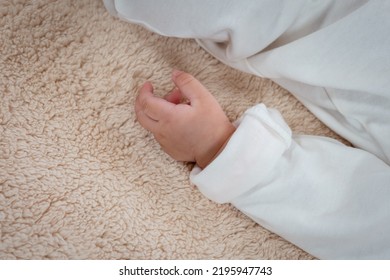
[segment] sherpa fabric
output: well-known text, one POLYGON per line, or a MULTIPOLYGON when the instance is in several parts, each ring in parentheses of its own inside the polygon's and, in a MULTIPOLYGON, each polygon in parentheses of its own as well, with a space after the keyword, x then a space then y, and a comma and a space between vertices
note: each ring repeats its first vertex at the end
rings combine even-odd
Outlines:
POLYGON ((1 0, 0 5, 0 246, 0 259, 313 259, 310 255, 253 222, 230 205, 218 205, 205 198, 189 181, 190 164, 176 162, 163 153, 151 134, 143 129, 136 121, 133 107, 138 88, 148 79, 154 83, 157 94, 163 95, 173 87, 170 76, 173 67, 194 74, 216 97, 231 120, 235 120, 247 109, 260 102, 280 110, 295 133, 336 136, 322 124, 288 93, 268 80, 239 72, 220 63, 197 45, 195 41, 161 37, 142 28, 116 19, 108 14, 100 0, 61 0, 55 1, 1 0))

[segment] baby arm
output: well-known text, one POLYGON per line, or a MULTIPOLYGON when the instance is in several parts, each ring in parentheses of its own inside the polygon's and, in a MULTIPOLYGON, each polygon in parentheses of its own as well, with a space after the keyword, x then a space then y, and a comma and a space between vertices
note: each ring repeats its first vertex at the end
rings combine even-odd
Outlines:
POLYGON ((216 100, 212 95, 201 83, 188 73, 174 70, 172 74, 172 79, 177 88, 163 98, 156 97, 153 93, 153 88, 151 82, 146 82, 141 88, 135 104, 135 110, 138 122, 145 128, 150 131, 166 153, 176 160, 181 161, 196 162, 200 168, 204 168, 217 156, 235 130, 235 128, 229 120, 216 100), (186 103, 182 103, 183 98, 189 101, 186 103))

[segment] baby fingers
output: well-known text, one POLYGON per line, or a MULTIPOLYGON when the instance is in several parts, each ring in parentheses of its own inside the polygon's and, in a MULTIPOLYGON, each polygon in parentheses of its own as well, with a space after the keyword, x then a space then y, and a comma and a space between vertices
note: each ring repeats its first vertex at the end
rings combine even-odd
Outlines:
POLYGON ((175 104, 169 102, 161 98, 154 96, 152 84, 148 82, 143 85, 137 98, 135 104, 135 110, 138 120, 143 127, 153 132, 158 128, 157 123, 162 119, 166 117, 171 111, 175 104))

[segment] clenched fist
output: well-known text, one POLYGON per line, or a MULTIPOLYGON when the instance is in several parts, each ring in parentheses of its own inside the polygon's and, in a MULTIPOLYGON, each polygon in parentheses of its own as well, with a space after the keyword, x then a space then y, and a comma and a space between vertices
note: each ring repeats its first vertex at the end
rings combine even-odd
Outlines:
POLYGON ((152 83, 146 82, 141 88, 135 104, 135 109, 138 121, 144 128, 152 132, 155 138, 161 146, 163 150, 173 158, 179 161, 183 161, 196 162, 201 168, 205 168, 219 153, 235 130, 235 128, 229 120, 214 97, 201 83, 188 73, 175 70, 172 73, 172 79, 177 88, 163 98, 154 96, 152 83))

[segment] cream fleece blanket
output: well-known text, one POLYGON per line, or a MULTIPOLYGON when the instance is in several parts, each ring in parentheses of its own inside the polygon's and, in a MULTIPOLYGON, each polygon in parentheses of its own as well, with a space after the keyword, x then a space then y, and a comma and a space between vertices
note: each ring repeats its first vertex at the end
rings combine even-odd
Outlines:
POLYGON ((1 230, 0 259, 312 259, 310 255, 253 222, 230 205, 218 205, 205 198, 188 180, 191 165, 175 162, 162 152, 152 136, 136 122, 133 107, 138 88, 146 80, 153 81, 158 94, 164 94, 173 87, 170 78, 172 68, 182 69, 193 74, 213 92, 231 120, 235 120, 247 109, 260 102, 280 110, 295 133, 304 133, 336 137, 295 99, 281 88, 269 81, 236 71, 220 63, 197 45, 194 41, 161 37, 137 26, 117 20, 108 14, 100 0, 60 0, 56 1, 0 0, 0 214, 1 230))

